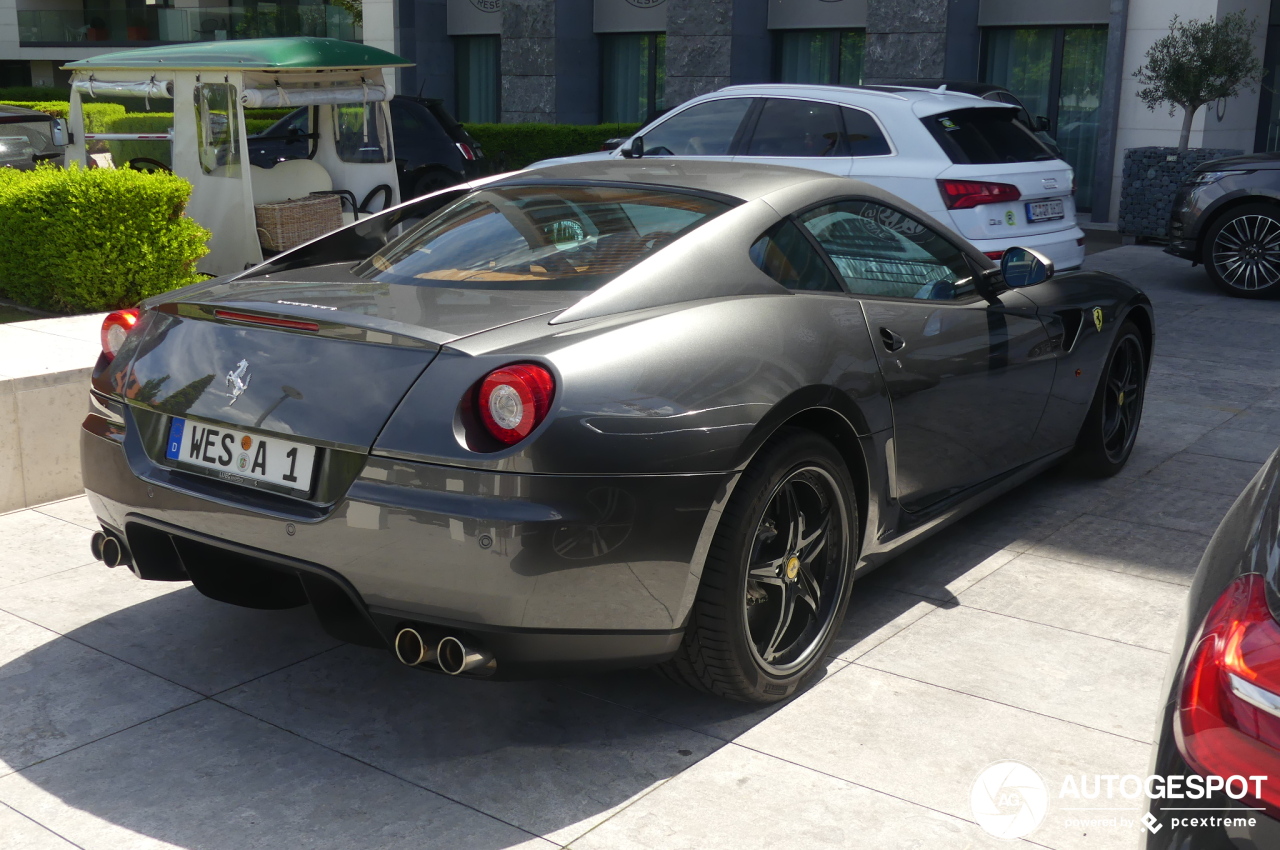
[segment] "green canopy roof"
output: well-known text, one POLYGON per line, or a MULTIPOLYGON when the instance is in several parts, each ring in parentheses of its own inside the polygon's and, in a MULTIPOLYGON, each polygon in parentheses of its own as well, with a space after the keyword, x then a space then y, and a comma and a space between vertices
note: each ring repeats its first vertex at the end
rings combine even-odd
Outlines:
POLYGON ((65 68, 73 70, 131 70, 154 69, 194 70, 243 70, 256 69, 279 70, 356 69, 410 66, 414 64, 399 56, 371 46, 331 38, 291 37, 214 41, 143 48, 110 53, 68 63, 65 68))

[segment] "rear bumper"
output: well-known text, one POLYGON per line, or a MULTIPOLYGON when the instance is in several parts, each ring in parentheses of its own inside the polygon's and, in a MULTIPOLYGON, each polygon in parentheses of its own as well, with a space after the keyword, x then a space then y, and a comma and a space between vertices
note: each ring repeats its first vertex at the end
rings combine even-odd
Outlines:
POLYGON ((342 640, 369 645, 389 645, 398 629, 410 623, 432 632, 467 635, 495 654, 501 673, 643 665, 666 658, 677 649, 713 530, 734 475, 590 477, 483 472, 371 457, 346 494, 327 511, 302 504, 292 513, 282 501, 250 508, 238 503, 233 485, 156 466, 130 435, 91 412, 82 429, 81 449, 86 492, 101 523, 126 539, 141 576, 193 581, 206 596, 256 608, 311 603, 328 630, 342 640))
POLYGON ((1083 264, 1085 253, 1083 231, 1078 227, 1071 228, 1044 234, 1031 235, 1010 239, 996 239, 970 240, 983 253, 1003 251, 1014 246, 1029 248, 1037 251, 1045 255, 1054 262, 1055 270, 1060 271, 1078 268, 1083 264))

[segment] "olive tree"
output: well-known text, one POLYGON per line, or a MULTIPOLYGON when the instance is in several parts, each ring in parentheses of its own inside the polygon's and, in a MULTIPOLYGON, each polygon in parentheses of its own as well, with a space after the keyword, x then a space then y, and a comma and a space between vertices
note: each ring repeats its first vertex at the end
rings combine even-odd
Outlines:
POLYGON ((1152 111, 1167 103, 1171 117, 1179 106, 1185 111, 1178 148, 1179 152, 1186 152, 1193 119, 1200 107, 1217 99, 1235 97, 1242 86, 1253 84, 1260 76, 1261 64, 1255 54, 1251 40, 1257 28, 1257 21, 1246 17, 1244 11, 1237 11, 1219 19, 1180 21, 1176 14, 1171 20, 1169 34, 1157 40, 1147 52, 1145 63, 1133 74, 1145 87, 1138 91, 1138 96, 1152 111))

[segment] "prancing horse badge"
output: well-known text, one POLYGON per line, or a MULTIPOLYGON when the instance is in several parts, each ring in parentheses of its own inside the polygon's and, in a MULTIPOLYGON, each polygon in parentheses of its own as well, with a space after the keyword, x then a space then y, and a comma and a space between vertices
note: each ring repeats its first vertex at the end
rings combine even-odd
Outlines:
POLYGON ((1095 307, 1092 312, 1094 323, 1098 332, 1101 332, 1103 327, 1103 311, 1101 307, 1095 307))

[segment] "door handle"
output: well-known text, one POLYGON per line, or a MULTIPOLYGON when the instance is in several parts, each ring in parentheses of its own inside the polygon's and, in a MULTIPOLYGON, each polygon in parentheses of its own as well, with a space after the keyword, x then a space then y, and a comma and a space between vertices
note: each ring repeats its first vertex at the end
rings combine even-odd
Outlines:
POLYGON ((879 331, 883 345, 890 352, 897 352, 905 346, 905 339, 900 336, 889 329, 884 327, 880 327, 879 331))

